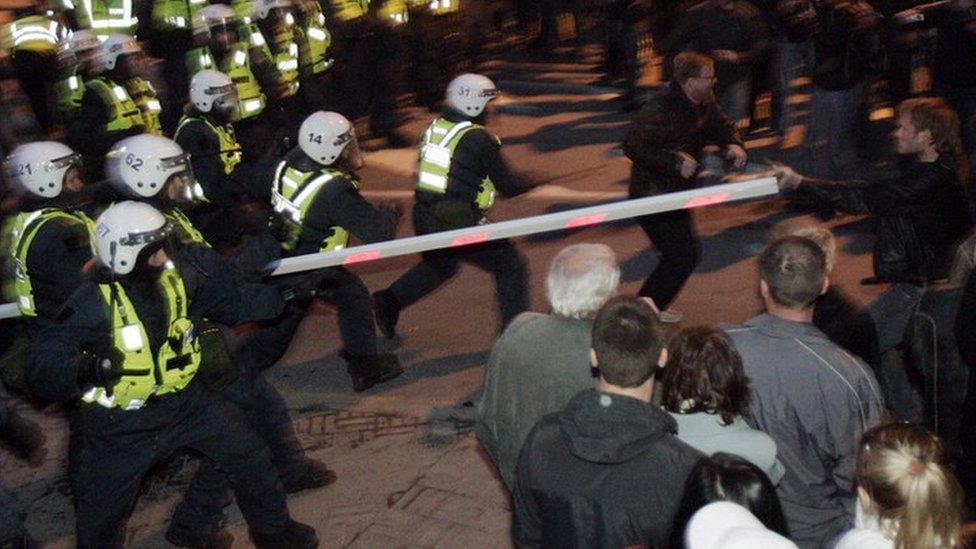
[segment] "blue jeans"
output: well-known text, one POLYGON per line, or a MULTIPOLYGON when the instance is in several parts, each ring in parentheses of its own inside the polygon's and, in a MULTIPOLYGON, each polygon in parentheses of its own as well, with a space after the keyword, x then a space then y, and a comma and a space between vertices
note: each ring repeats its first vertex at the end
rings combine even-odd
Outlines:
POLYGON ((812 94, 807 134, 804 144, 804 162, 803 173, 810 177, 826 179, 843 179, 851 168, 857 164, 858 159, 855 147, 856 118, 863 96, 863 84, 859 84, 849 89, 834 91, 815 88, 812 94))
POLYGON ((787 103, 791 88, 791 80, 808 72, 809 42, 791 42, 787 40, 779 40, 776 44, 773 51, 773 57, 769 65, 772 72, 770 80, 772 84, 771 115, 771 128, 779 133, 785 132, 788 128, 796 123, 796 107, 787 103))

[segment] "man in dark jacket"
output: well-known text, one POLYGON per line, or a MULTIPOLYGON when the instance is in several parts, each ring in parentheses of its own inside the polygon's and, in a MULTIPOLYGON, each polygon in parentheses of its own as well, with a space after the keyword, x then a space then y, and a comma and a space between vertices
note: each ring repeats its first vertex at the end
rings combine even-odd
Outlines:
POLYGON ((800 196, 842 211, 872 214, 876 222, 876 236, 874 248, 874 277, 866 279, 862 283, 938 281, 946 278, 958 242, 972 226, 968 202, 961 183, 965 180, 966 163, 961 148, 956 114, 939 99, 911 99, 899 104, 898 126, 893 135, 896 151, 904 157, 897 175, 868 182, 834 182, 809 179, 784 166, 777 167, 782 186, 796 189, 800 196))
MULTIPOLYGON (((651 100, 637 115, 623 143, 624 152, 633 162, 629 194, 632 199, 664 193, 687 190, 693 187, 705 144, 713 144, 725 147, 726 157, 738 168, 744 168, 747 156, 737 129, 715 101, 713 91, 716 81, 714 62, 701 54, 686 52, 676 56, 674 62, 674 79, 667 91, 651 100)), ((678 320, 666 310, 700 260, 700 242, 693 232, 690 213, 684 209, 639 218, 640 226, 653 242, 660 255, 660 264, 647 278, 638 295, 651 297, 663 313, 662 320, 678 320)))
POLYGON ((604 305, 594 320, 590 361, 601 372, 596 389, 579 392, 563 411, 545 416, 530 433, 522 449, 517 468, 513 502, 514 511, 513 536, 518 546, 575 547, 600 547, 653 546, 666 544, 687 476, 701 454, 676 438, 677 425, 673 418, 650 403, 656 370, 664 365, 667 355, 660 326, 650 305, 636 297, 618 297, 604 305))

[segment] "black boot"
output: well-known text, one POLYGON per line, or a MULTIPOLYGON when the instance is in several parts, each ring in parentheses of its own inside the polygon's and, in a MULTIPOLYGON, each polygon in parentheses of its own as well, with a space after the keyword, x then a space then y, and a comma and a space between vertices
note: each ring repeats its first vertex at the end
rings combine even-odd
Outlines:
POLYGON ((233 544, 234 538, 229 532, 222 528, 216 530, 211 532, 204 533, 192 532, 180 527, 176 527, 171 523, 164 536, 169 543, 178 547, 184 547, 194 549, 229 549, 233 544))
POLYGON ((318 547, 319 541, 315 531, 311 526, 291 520, 281 531, 274 534, 269 534, 259 533, 251 531, 251 536, 255 546, 259 549, 312 549, 318 547))
POLYGON ((390 339, 394 338, 396 334, 395 329, 399 316, 400 306, 396 299, 389 290, 384 290, 372 294, 375 319, 378 328, 380 332, 385 338, 390 339))
POLYGON ((347 363, 347 371, 352 379, 354 391, 361 392, 375 385, 392 379, 400 375, 404 371, 395 354, 387 353, 363 356, 355 356, 343 351, 339 354, 347 363))
POLYGON ((300 478, 295 480, 283 482, 285 492, 289 494, 299 492, 304 490, 322 487, 334 483, 337 479, 336 473, 328 468, 324 462, 318 460, 308 459, 306 473, 300 478))

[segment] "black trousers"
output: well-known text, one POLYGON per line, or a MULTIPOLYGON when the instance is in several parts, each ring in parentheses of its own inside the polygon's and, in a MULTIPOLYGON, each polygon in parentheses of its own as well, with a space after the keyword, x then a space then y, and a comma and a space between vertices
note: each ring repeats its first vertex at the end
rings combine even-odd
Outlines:
MULTIPOLYGON (((377 354, 377 345, 371 297, 367 288, 357 275, 341 267, 328 268, 318 290, 317 296, 336 307, 338 325, 344 350, 353 356, 368 356, 377 354)), ((265 369, 274 365, 286 351, 294 334, 305 315, 308 306, 293 306, 277 320, 250 336, 234 352, 240 362, 256 369, 265 369)), ((280 277, 274 281, 287 284, 288 278, 280 277)), ((319 272, 312 276, 321 276, 319 272)))
MULTIPOLYGON (((293 427, 284 399, 259 371, 246 372, 222 391, 221 396, 242 410, 249 425, 267 445, 271 453, 271 459, 282 482, 298 481, 307 474, 308 463, 293 427)), ((217 530, 223 517, 223 510, 231 484, 227 474, 212 460, 205 458, 189 486, 183 500, 177 507, 172 518, 170 528, 199 533, 211 533, 217 530)))
MULTIPOLYGON (((402 307, 407 307, 437 289, 456 275, 461 261, 473 264, 482 270, 491 273, 495 280, 499 311, 503 329, 516 316, 528 308, 526 282, 528 274, 527 262, 520 252, 508 239, 464 247, 422 253, 423 261, 413 267, 394 282, 388 289, 402 307)), ((431 219, 426 206, 418 205, 414 209, 414 223, 418 234, 426 234, 444 229, 436 226, 436 222, 431 219)))
POLYGON ((46 54, 30 51, 16 51, 11 59, 12 66, 23 92, 27 97, 40 127, 46 131, 54 127, 56 123, 56 108, 53 84, 56 78, 57 63, 56 54, 46 54))
POLYGON ((124 542, 123 526, 135 503, 142 478, 157 463, 183 447, 192 449, 217 462, 227 473, 236 495, 236 500, 251 530, 262 533, 276 533, 286 526, 290 519, 280 482, 266 446, 247 426, 240 409, 205 392, 199 382, 194 382, 181 392, 167 398, 151 401, 140 410, 128 411, 91 404, 82 405, 72 417, 69 474, 76 506, 77 546, 83 548, 121 547, 124 542))
POLYGON ((701 260, 701 243, 694 231, 690 213, 686 209, 639 217, 639 225, 651 240, 659 255, 659 263, 645 281, 639 291, 640 296, 651 297, 662 311, 669 306, 701 260))

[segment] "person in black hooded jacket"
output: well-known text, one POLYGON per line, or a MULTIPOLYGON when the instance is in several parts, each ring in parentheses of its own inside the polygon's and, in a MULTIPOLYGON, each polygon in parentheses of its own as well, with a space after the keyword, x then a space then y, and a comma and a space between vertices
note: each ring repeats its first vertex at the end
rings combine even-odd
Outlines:
POLYGON ((702 454, 676 438, 677 424, 667 413, 650 404, 655 372, 665 364, 667 354, 660 324, 648 303, 641 298, 621 296, 606 303, 594 319, 590 358, 600 375, 596 389, 579 392, 563 411, 545 416, 533 429, 523 445, 518 464, 513 498, 513 539, 519 547, 622 547, 638 545, 654 546, 667 544, 686 478, 702 454))
POLYGON ((930 282, 946 279, 957 243, 972 226, 971 208, 962 184, 968 171, 959 136, 959 123, 955 113, 940 99, 920 98, 903 101, 898 108, 898 126, 893 135, 896 152, 902 156, 898 172, 893 176, 866 182, 860 181, 840 182, 809 179, 785 166, 775 166, 782 187, 796 189, 798 197, 845 212, 871 214, 875 222, 874 267, 875 276, 861 281, 866 284, 892 282, 930 282))

